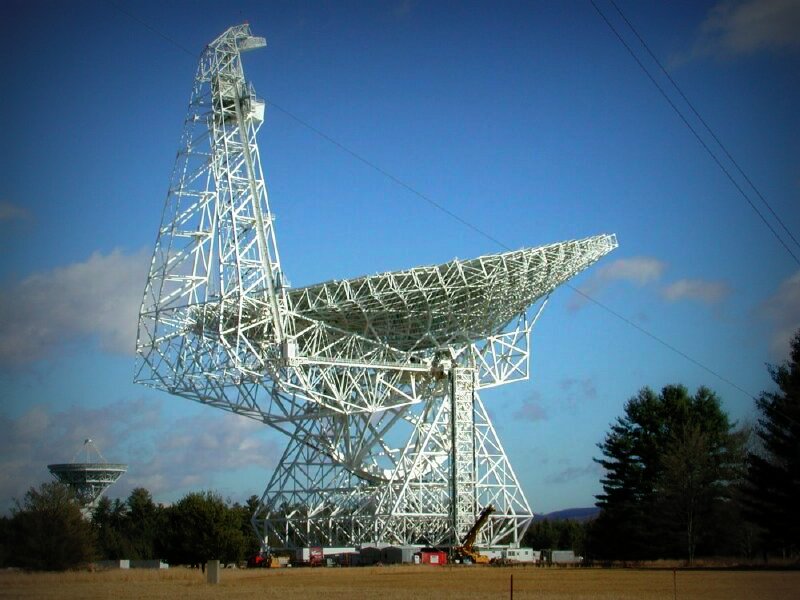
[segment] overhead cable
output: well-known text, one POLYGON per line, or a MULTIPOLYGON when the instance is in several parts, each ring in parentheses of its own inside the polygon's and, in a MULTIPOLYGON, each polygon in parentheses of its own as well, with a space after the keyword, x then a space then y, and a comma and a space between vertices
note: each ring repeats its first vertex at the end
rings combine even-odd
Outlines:
MULTIPOLYGON (((340 149, 363 164, 374 170, 432 206, 505 250, 511 250, 510 247, 495 237, 416 189, 412 186, 366 158, 283 107, 267 99, 269 104, 299 124, 340 149)), ((740 386, 638 324, 576 287, 567 282, 565 285, 583 297, 613 316, 647 336, 669 350, 687 360, 723 382, 731 386, 748 397, 755 400, 755 396, 740 386)), ((125 14, 162 38, 172 43, 178 48, 191 56, 196 56, 180 44, 165 34, 144 23, 141 19, 133 17, 129 12, 119 9, 125 14)), ((117 3, 109 1, 109 3, 118 8, 117 3)))
POLYGON ((648 53, 679 94, 686 104, 705 128, 739 173, 758 196, 795 245, 800 246, 799 242, 753 182, 700 114, 678 84, 669 73, 634 26, 622 11, 614 0, 609 0, 648 53))
POLYGON ((795 262, 800 266, 800 259, 787 244, 754 203, 742 187, 735 179, 729 171, 696 130, 639 58, 617 29, 601 10, 594 0, 589 0, 592 5, 598 13, 642 70, 705 150, 734 186, 769 230, 795 262))

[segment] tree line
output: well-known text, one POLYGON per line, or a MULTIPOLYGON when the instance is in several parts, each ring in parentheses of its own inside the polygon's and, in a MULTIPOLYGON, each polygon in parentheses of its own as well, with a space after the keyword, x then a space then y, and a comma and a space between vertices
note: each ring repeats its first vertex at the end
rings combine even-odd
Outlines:
MULTIPOLYGON (((680 558, 692 563, 696 556, 797 557, 800 550, 800 330, 792 340, 789 361, 768 369, 777 389, 761 393, 755 402, 757 422, 749 428, 732 423, 715 393, 704 386, 692 394, 682 385, 667 385, 658 394, 646 386, 626 402, 623 412, 598 445, 601 457, 593 459, 603 468, 602 493, 596 498, 600 516, 586 523, 535 521, 522 542, 536 549, 569 549, 593 561, 680 558)), ((259 500, 252 495, 245 504, 233 503, 210 491, 189 493, 170 507, 155 503, 148 489, 136 488, 125 501, 102 498, 88 521, 83 516, 69 488, 53 481, 29 490, 9 516, 0 518, 0 567, 56 570, 74 567, 98 559, 165 559, 171 564, 199 565, 214 557, 226 562, 240 562, 260 549, 249 522, 259 500)))
POLYGON ((165 559, 168 563, 202 566, 210 559, 219 559, 225 563, 241 563, 260 549, 249 520, 259 502, 257 496, 251 496, 245 504, 233 503, 210 491, 189 493, 170 506, 155 503, 149 491, 143 488, 135 488, 126 500, 101 498, 88 520, 84 517, 70 489, 57 482, 49 482, 28 491, 22 501, 18 502, 10 517, 0 518, 0 567, 17 567, 35 570, 61 570, 77 567, 96 560, 141 559, 165 559))
POLYGON ((800 344, 800 330, 792 340, 789 361, 768 369, 777 389, 761 393, 755 402, 757 422, 747 427, 731 422, 716 393, 703 386, 692 395, 683 385, 668 385, 658 393, 646 387, 624 405, 624 414, 613 423, 599 446, 601 457, 593 459, 603 468, 602 493, 597 497, 598 517, 585 523, 539 521, 529 529, 525 542, 535 547, 564 547, 593 560, 646 560, 674 557, 692 563, 696 556, 735 556, 751 559, 775 556, 796 558, 800 553, 800 344))

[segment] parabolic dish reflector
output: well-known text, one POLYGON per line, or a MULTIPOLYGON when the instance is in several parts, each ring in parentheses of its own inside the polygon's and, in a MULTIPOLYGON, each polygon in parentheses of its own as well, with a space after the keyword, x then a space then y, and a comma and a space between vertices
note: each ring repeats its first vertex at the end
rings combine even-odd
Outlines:
POLYGON ((406 351, 470 343, 497 334, 514 318, 541 298, 618 246, 616 236, 605 234, 582 239, 484 256, 469 260, 454 260, 440 265, 420 267, 345 280, 335 280, 289 291, 290 306, 299 314, 337 328, 406 351))
POLYGON ((617 247, 616 236, 607 234, 434 265, 291 288, 283 272, 257 140, 264 105, 245 76, 240 53, 264 45, 247 24, 230 27, 202 52, 140 311, 135 380, 176 395, 259 420, 289 437, 252 520, 265 549, 317 546, 402 545, 460 545, 486 506, 495 507, 475 541, 485 546, 519 544, 534 515, 479 394, 486 389, 529 379, 530 332, 552 291, 617 247))
POLYGON ((81 450, 79 450, 71 463, 60 463, 48 465, 48 469, 55 478, 72 489, 85 512, 93 509, 103 492, 120 478, 127 470, 126 464, 104 462, 105 460, 91 439, 86 439, 81 450), (76 455, 81 453, 85 455, 86 460, 82 462, 75 462, 76 455), (93 452, 102 462, 88 460, 93 452))

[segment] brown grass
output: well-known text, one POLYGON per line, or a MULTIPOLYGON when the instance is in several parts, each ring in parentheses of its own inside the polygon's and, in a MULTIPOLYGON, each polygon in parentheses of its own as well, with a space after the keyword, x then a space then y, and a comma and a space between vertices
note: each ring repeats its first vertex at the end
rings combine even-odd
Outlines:
MULTIPOLYGON (((510 575, 514 580, 514 599, 568 600, 588 599, 673 599, 673 571, 669 569, 539 569, 532 567, 499 568, 474 566, 433 567, 421 566, 386 567, 325 569, 223 570, 219 585, 208 585, 200 571, 180 568, 161 571, 133 570, 36 574, 15 572, 0 572, 0 598, 54 598, 52 599, 105 598, 120 600, 128 598, 158 599, 199 598, 279 598, 285 600, 322 598, 326 600, 369 598, 388 600, 407 598, 434 599, 496 599, 509 597, 510 575)), ((728 600, 757 598, 767 600, 796 599, 800 588, 800 571, 728 571, 680 570, 676 572, 677 599, 728 600)))

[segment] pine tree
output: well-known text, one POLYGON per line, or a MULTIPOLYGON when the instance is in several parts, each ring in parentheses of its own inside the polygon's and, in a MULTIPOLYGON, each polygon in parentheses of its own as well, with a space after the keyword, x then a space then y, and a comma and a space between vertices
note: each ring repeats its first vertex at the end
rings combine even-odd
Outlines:
POLYGON ((594 557, 628 560, 682 555, 691 561, 701 540, 709 538, 712 516, 729 494, 730 483, 738 478, 742 463, 741 436, 736 435, 716 395, 706 388, 700 388, 692 397, 684 386, 670 384, 658 394, 646 387, 626 403, 623 416, 617 419, 599 447, 604 457, 595 460, 606 470, 602 482, 604 492, 597 497, 601 513, 591 528, 589 550, 594 557))
POLYGON ((764 529, 764 549, 779 551, 785 555, 800 553, 800 329, 791 342, 790 360, 782 365, 769 367, 770 375, 779 389, 773 392, 763 392, 755 403, 760 414, 756 432, 762 446, 761 451, 750 453, 748 477, 749 517, 764 529))

